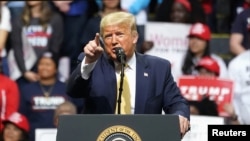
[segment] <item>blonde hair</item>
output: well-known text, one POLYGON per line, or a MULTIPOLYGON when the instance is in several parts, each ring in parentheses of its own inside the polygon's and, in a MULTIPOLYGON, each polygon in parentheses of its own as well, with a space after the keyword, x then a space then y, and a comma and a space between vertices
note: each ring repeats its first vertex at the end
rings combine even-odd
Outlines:
POLYGON ((138 34, 136 24, 136 20, 134 16, 130 13, 126 12, 113 12, 115 13, 111 13, 103 17, 100 24, 100 34, 103 38, 103 30, 105 26, 114 25, 123 24, 129 27, 130 27, 131 30, 133 34, 138 34))

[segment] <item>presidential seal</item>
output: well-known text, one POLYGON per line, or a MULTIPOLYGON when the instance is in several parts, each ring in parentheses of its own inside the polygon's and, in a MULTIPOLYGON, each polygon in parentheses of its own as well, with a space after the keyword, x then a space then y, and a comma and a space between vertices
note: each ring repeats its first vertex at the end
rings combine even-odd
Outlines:
POLYGON ((101 132, 101 133, 98 137, 96 141, 141 141, 141 139, 139 135, 132 129, 128 127, 121 125, 114 125, 116 126, 112 126, 108 128, 101 132))

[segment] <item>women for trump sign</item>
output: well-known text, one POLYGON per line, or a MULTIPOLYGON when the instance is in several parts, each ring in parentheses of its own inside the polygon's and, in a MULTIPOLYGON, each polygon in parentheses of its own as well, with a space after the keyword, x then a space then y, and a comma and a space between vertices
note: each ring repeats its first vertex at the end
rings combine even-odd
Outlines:
POLYGON ((202 97, 208 96, 210 100, 214 101, 217 103, 219 115, 222 116, 227 116, 229 115, 225 112, 223 107, 225 103, 231 103, 233 94, 233 82, 232 80, 217 78, 213 78, 194 76, 183 76, 179 78, 178 85, 181 91, 181 92, 186 99, 192 101, 200 101, 204 98, 202 97))
POLYGON ((182 74, 181 69, 183 59, 185 56, 186 52, 188 49, 188 39, 187 37, 189 33, 190 28, 190 24, 177 23, 159 22, 148 22, 145 26, 145 39, 149 41, 153 41, 154 45, 151 49, 144 53, 156 56, 169 60, 171 64, 172 69, 172 73, 175 80, 177 80, 180 75, 182 74))

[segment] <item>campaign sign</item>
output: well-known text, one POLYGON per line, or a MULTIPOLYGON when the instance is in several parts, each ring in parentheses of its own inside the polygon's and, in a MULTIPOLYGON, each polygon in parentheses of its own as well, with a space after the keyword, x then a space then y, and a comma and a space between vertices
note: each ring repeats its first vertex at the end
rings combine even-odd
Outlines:
POLYGON ((166 59, 170 61, 172 69, 171 69, 174 79, 177 80, 182 74, 181 70, 182 62, 188 49, 188 40, 187 36, 188 36, 191 25, 189 24, 178 23, 158 22, 148 22, 145 26, 145 38, 147 41, 151 41, 154 43, 153 48, 145 52, 145 54, 148 54, 166 59))
POLYGON ((232 80, 217 78, 212 78, 197 76, 181 76, 178 81, 178 85, 183 95, 187 100, 198 101, 202 100, 203 97, 208 96, 210 100, 212 100, 216 102, 218 106, 218 111, 220 116, 228 116, 228 115, 223 109, 223 105, 226 103, 231 103, 233 92, 233 82, 232 80))

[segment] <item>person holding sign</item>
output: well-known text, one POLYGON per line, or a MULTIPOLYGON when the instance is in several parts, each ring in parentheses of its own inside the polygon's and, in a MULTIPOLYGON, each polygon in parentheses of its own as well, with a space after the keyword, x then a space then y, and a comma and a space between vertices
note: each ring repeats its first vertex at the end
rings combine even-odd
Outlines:
MULTIPOLYGON (((216 102, 212 100, 209 99, 209 96, 203 96, 202 100, 198 101, 189 100, 190 106, 190 113, 194 115, 203 115, 218 116, 218 106, 216 102)), ((215 78, 219 76, 220 70, 218 63, 212 58, 208 56, 205 56, 199 61, 195 68, 198 72, 198 76, 206 77, 211 78, 215 78)))
MULTIPOLYGON (((136 52, 136 46, 138 35, 135 18, 131 13, 125 12, 114 12, 103 17, 100 24, 100 36, 98 32, 93 40, 92 40, 83 48, 84 52, 79 55, 79 61, 81 62, 71 75, 68 82, 67 93, 72 97, 85 97, 85 113, 94 114, 112 114, 119 113, 119 105, 120 100, 117 94, 122 87, 116 82, 123 79, 118 78, 121 74, 125 73, 124 80, 129 87, 126 93, 122 93, 123 97, 131 95, 127 102, 128 109, 125 114, 162 114, 162 109, 167 114, 173 114, 179 116, 180 133, 184 136, 189 129, 189 121, 190 115, 189 110, 189 106, 185 98, 181 95, 180 91, 175 82, 171 73, 171 66, 169 61, 155 56, 152 56, 136 52), (103 41, 104 46, 99 43, 103 41)), ((125 101, 125 97, 121 102, 125 101)))
POLYGON ((191 113, 199 113, 203 115, 212 115, 225 117, 229 119, 230 117, 230 111, 228 111, 225 107, 232 102, 233 85, 233 81, 229 79, 223 79, 219 78, 220 72, 220 67, 217 61, 211 57, 207 56, 203 56, 194 68, 197 72, 197 75, 188 75, 180 77, 178 81, 179 82, 179 86, 184 97, 189 100, 190 103, 191 113), (201 106, 203 102, 206 103, 202 106, 201 106), (210 104, 210 106, 207 105, 210 104), (210 107, 208 108, 205 107, 210 107))

